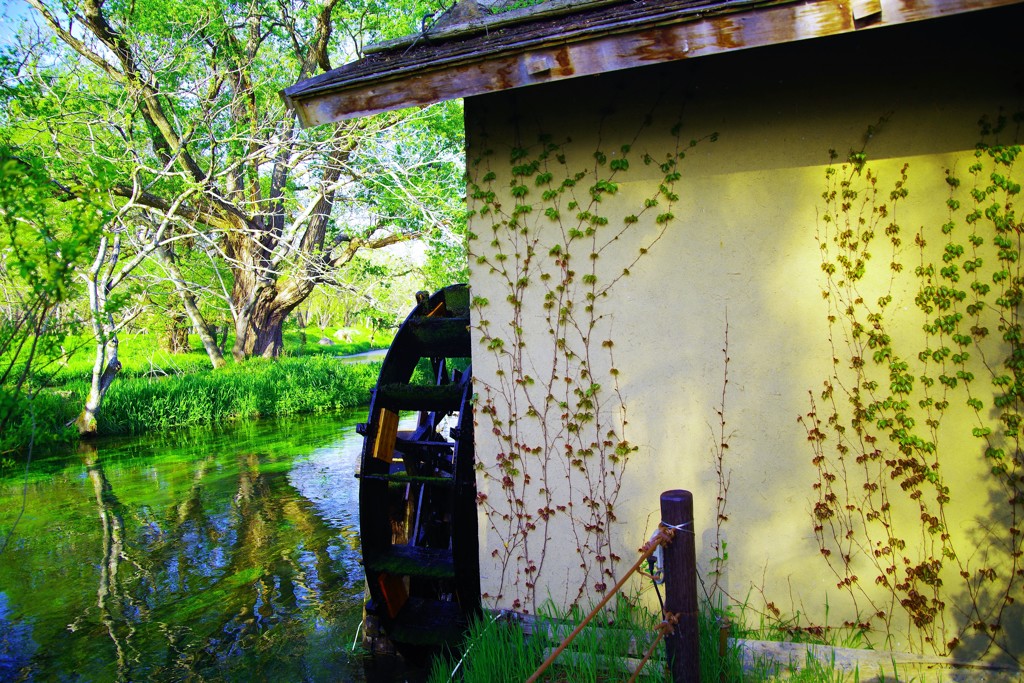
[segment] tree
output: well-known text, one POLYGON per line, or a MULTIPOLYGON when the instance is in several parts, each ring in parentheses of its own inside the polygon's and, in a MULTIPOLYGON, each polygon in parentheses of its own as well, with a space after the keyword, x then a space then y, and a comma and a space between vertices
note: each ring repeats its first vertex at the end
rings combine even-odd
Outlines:
POLYGON ((60 346, 67 329, 53 312, 73 294, 75 268, 86 260, 108 215, 83 197, 62 203, 55 198, 53 188, 44 175, 25 160, 14 158, 0 144, 0 289, 3 295, 3 313, 0 317, 0 435, 0 449, 22 445, 13 424, 34 392, 24 393, 37 369, 39 358, 49 360, 60 353, 60 346))
MULTIPOLYGON (((47 160, 54 177, 68 186, 87 179, 104 187, 116 207, 129 202, 153 224, 174 214, 174 236, 189 235, 202 250, 224 263, 231 273, 229 301, 235 326, 234 358, 277 355, 281 351, 283 321, 315 288, 363 248, 379 248, 417 236, 423 231, 422 221, 399 220, 415 211, 372 212, 367 205, 368 189, 392 183, 407 203, 432 201, 413 181, 430 175, 397 176, 386 167, 381 174, 360 150, 370 140, 378 151, 390 148, 383 138, 423 116, 415 113, 392 113, 315 131, 301 131, 275 94, 282 87, 331 67, 330 54, 347 44, 344 56, 357 55, 364 40, 417 30, 421 14, 411 2, 404 12, 386 12, 372 2, 329 0, 312 4, 255 0, 247 4, 174 0, 128 2, 28 0, 60 42, 60 50, 50 50, 44 41, 22 43, 26 58, 19 74, 36 82, 41 97, 21 105, 21 144, 47 160), (65 106, 72 98, 82 109, 65 106), (339 204, 348 209, 339 220, 339 204)), ((174 281, 174 239, 154 249, 174 281)), ((201 310, 184 302, 194 325, 201 330, 201 310)), ((175 286, 184 297, 196 291, 181 277, 175 286)))
POLYGON ((467 281, 468 273, 465 239, 466 227, 464 198, 465 188, 464 134, 462 104, 458 101, 449 101, 431 108, 384 140, 363 145, 360 162, 373 168, 365 172, 367 180, 360 189, 360 198, 375 214, 408 230, 418 232, 426 246, 422 259, 414 259, 422 281, 417 289, 435 290, 450 284, 467 281))
POLYGON ((213 334, 197 310, 194 298, 182 281, 171 253, 172 227, 178 206, 189 194, 184 192, 175 201, 158 224, 150 224, 147 220, 153 211, 137 217, 133 202, 123 205, 112 222, 112 229, 101 233, 92 265, 81 273, 88 294, 89 316, 96 346, 90 389, 82 410, 75 423, 80 435, 95 434, 97 430, 97 415, 104 397, 122 367, 118 357, 118 330, 141 311, 126 312, 132 295, 131 290, 125 291, 125 283, 145 260, 155 253, 168 271, 202 340, 204 346, 215 368, 225 365, 213 334), (125 236, 134 242, 130 257, 122 260, 122 248, 125 236), (116 314, 121 320, 115 321, 116 314))

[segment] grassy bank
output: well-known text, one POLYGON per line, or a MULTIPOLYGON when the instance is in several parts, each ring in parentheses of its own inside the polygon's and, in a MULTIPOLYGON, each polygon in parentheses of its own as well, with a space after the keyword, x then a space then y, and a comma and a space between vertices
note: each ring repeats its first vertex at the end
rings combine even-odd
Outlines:
MULTIPOLYGON (((301 344, 298 333, 285 334, 285 355, 277 361, 259 358, 229 365, 215 372, 196 339, 190 353, 170 354, 158 347, 155 335, 122 335, 119 354, 124 367, 106 395, 97 421, 100 435, 136 434, 185 426, 199 426, 253 418, 334 411, 364 404, 379 372, 380 363, 342 363, 335 357, 369 350, 368 333, 356 331, 349 342, 323 346, 316 343, 319 334, 307 333, 307 344, 301 344)), ((20 396, 15 415, 0 438, 0 464, 12 465, 17 453, 30 443, 38 449, 66 446, 78 439, 74 428, 66 427, 79 413, 88 391, 94 348, 88 339, 68 340, 69 357, 62 362, 39 367, 35 385, 28 388, 34 398, 20 396)))
MULTIPOLYGON (((567 613, 545 606, 528 622, 517 615, 488 615, 471 623, 458 656, 435 659, 428 683, 520 683, 530 677, 558 644, 585 616, 579 609, 567 613)), ((792 641, 784 624, 754 629, 720 620, 720 613, 706 608, 699 618, 700 679, 717 683, 767 683, 777 681, 804 683, 854 683, 862 679, 857 670, 849 671, 829 660, 825 650, 817 656, 810 649, 798 659, 787 662, 743 654, 740 638, 756 638, 775 635, 779 640, 792 641)), ((661 620, 631 598, 618 597, 615 606, 593 622, 601 625, 586 627, 580 635, 539 679, 551 683, 609 683, 629 680, 654 638, 654 631, 661 620)), ((664 645, 657 644, 652 658, 635 679, 649 683, 670 683, 671 677, 667 668, 664 645)), ((816 641, 826 645, 841 644, 804 637, 805 642, 816 641)), ((884 680, 899 681, 902 676, 892 675, 884 680)), ((864 676, 863 680, 875 680, 874 676, 864 676)))
POLYGON ((155 378, 138 378, 117 382, 109 390, 98 422, 100 434, 133 434, 158 429, 205 425, 241 419, 333 411, 352 407, 368 402, 368 393, 379 373, 380 363, 341 363, 333 358, 313 356, 285 358, 277 360, 255 359, 216 371, 199 372, 155 378))
MULTIPOLYGON (((579 608, 563 613, 547 603, 530 620, 521 620, 518 615, 490 615, 471 622, 461 649, 462 659, 436 659, 427 683, 447 683, 452 680, 467 683, 521 683, 529 678, 564 637, 586 616, 579 608)), ((631 674, 630 665, 635 666, 653 639, 653 632, 659 621, 651 613, 620 595, 612 607, 592 623, 602 622, 602 626, 588 626, 542 677, 542 681, 571 681, 575 683, 603 683, 607 681, 627 681, 631 674)), ((659 646, 657 656, 661 659, 648 663, 636 680, 651 683, 664 681, 664 648, 659 646)), ((702 678, 713 682, 718 678, 702 678)))

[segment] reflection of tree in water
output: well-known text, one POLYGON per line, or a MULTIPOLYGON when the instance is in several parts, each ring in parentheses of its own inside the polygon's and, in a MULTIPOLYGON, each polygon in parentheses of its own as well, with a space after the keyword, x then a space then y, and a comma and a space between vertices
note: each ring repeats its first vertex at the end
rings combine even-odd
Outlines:
POLYGON ((87 470, 88 477, 92 484, 102 529, 102 552, 97 600, 100 622, 114 647, 117 681, 132 680, 132 663, 137 657, 132 655, 132 637, 135 632, 135 623, 145 618, 147 609, 122 590, 120 572, 122 561, 126 561, 141 570, 138 564, 132 561, 126 553, 125 544, 124 508, 116 496, 99 460, 95 446, 83 442, 79 450, 87 470))
MULTIPOLYGON (((212 580, 203 601, 208 607, 201 618, 190 623, 179 622, 179 628, 191 631, 173 657, 177 665, 193 671, 229 668, 251 664, 259 668, 271 662, 285 649, 289 657, 302 656, 307 627, 297 614, 305 608, 316 612, 318 618, 331 620, 348 601, 335 594, 347 584, 344 570, 330 557, 329 546, 338 534, 324 523, 307 500, 301 497, 289 482, 286 469, 277 464, 264 467, 255 453, 237 457, 237 483, 227 506, 193 504, 177 508, 189 512, 179 516, 176 565, 178 573, 212 580), (181 570, 186 560, 194 563, 187 572, 181 570)), ((159 569, 169 574, 169 565, 159 569)))
POLYGON ((277 666, 284 675, 290 666, 301 666, 302 657, 324 658, 343 648, 335 637, 325 649, 326 634, 353 602, 344 566, 332 557, 331 547, 346 543, 337 530, 328 526, 288 480, 288 468, 277 462, 265 466, 256 454, 239 455, 230 475, 212 456, 191 464, 191 483, 162 510, 121 504, 93 448, 83 454, 102 524, 102 558, 97 599, 102 630, 112 644, 118 680, 199 677, 250 668, 264 675, 277 666))

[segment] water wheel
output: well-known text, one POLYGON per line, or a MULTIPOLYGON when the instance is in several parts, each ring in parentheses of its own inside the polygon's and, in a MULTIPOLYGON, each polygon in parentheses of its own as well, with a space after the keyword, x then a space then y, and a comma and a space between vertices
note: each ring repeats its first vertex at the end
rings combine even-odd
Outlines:
POLYGON ((368 594, 366 632, 373 638, 375 627, 403 653, 420 652, 442 645, 455 646, 465 627, 468 616, 480 608, 480 591, 474 462, 468 286, 453 284, 428 297, 425 291, 417 295, 417 305, 398 331, 382 365, 380 376, 371 398, 368 423, 360 426, 364 441, 359 474, 361 539, 368 594), (412 431, 399 430, 400 412, 415 411, 416 426, 412 431))

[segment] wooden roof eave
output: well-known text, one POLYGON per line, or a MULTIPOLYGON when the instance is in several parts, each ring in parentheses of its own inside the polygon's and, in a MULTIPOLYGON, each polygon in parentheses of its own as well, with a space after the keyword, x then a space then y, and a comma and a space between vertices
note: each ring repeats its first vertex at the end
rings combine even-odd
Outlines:
POLYGON ((718 5, 722 11, 707 11, 686 16, 645 17, 599 31, 587 27, 509 44, 494 52, 473 51, 455 52, 446 58, 430 61, 430 46, 424 46, 423 59, 414 54, 415 44, 395 59, 394 67, 339 83, 330 81, 329 73, 283 90, 282 96, 305 127, 398 109, 536 84, 630 68, 645 65, 891 25, 1016 3, 1022 0, 855 0, 849 4, 825 0, 753 2, 718 5))
MULTIPOLYGON (((490 44, 476 50, 473 38, 492 38, 485 34, 508 24, 503 19, 484 27, 473 25, 457 27, 457 39, 449 42, 466 47, 439 59, 433 52, 430 43, 449 36, 449 31, 399 39, 388 44, 387 50, 373 49, 370 57, 303 81, 280 92, 288 108, 295 112, 304 128, 403 108, 428 105, 441 101, 568 77, 562 69, 551 78, 536 77, 503 84, 502 75, 510 69, 509 56, 535 53, 575 42, 594 41, 602 36, 636 31, 638 27, 651 28, 678 23, 695 15, 681 16, 678 8, 658 14, 648 14, 633 21, 620 22, 608 27, 582 26, 513 42, 496 49, 490 44), (345 73, 353 66, 371 62, 376 58, 383 58, 385 63, 358 75, 345 73), (492 87, 480 83, 480 74, 497 74, 498 83, 485 77, 492 87), (393 60, 381 52, 392 52, 393 60), (350 108, 343 103, 351 98, 350 108)), ((797 2, 801 0, 727 0, 723 2, 680 0, 696 6, 695 10, 720 15, 750 7, 797 2)), ((526 70, 539 77, 546 58, 527 60, 526 70)), ((589 3, 590 7, 622 3, 617 1, 589 3)), ((550 13, 553 17, 564 13, 565 5, 561 11, 550 13)))

